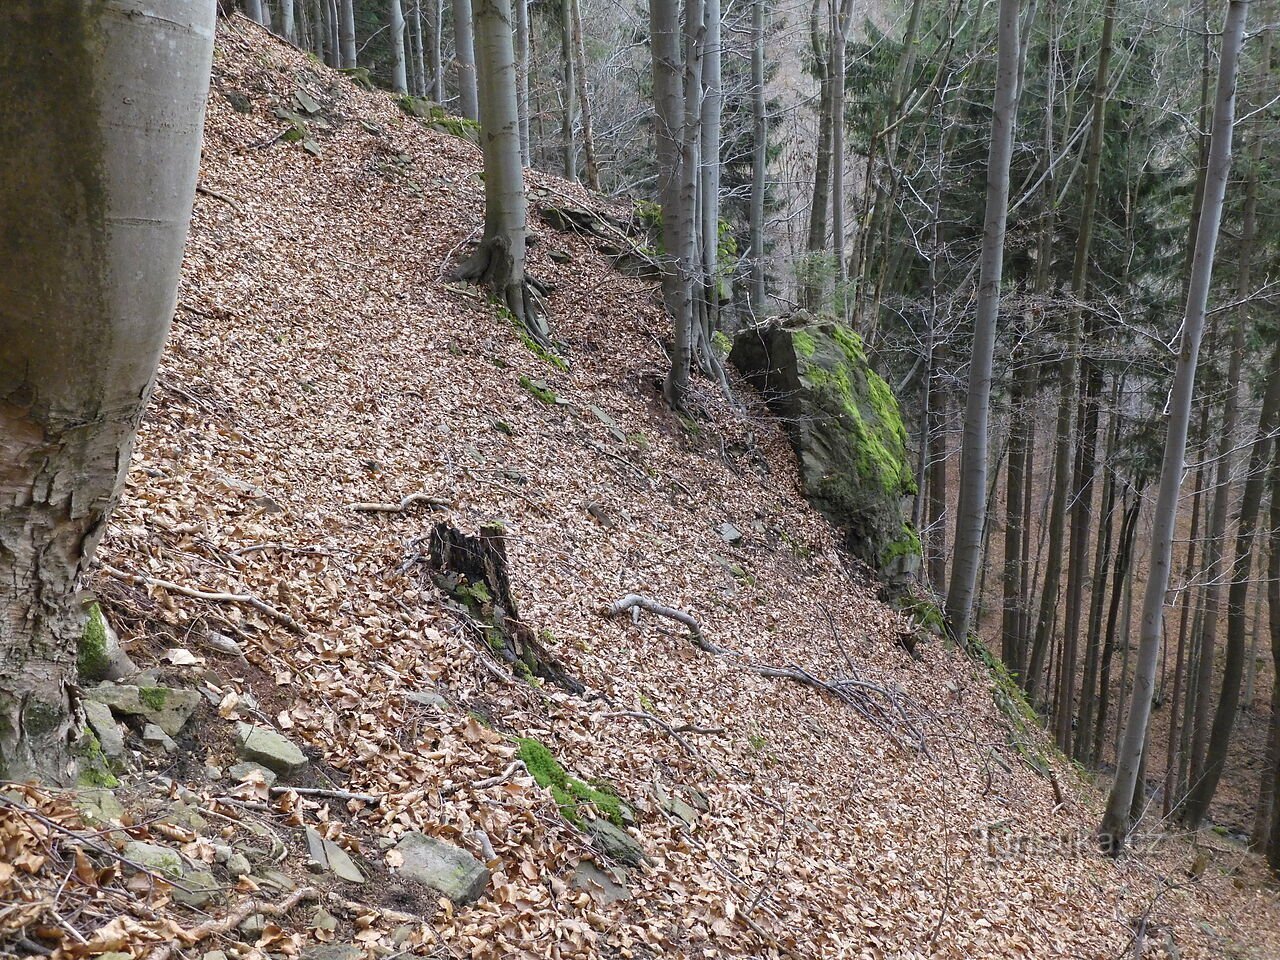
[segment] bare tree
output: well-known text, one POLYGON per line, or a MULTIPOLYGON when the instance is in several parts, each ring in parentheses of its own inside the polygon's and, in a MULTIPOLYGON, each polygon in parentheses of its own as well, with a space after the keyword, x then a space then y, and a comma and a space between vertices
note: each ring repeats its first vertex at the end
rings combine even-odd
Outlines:
POLYGON ((0 497, 0 780, 36 775, 58 783, 70 779, 70 749, 76 726, 75 661, 84 618, 76 591, 122 488, 142 409, 148 397, 176 301, 178 278, 194 194, 212 53, 215 10, 213 0, 114 0, 110 3, 49 4, 43 0, 10 0, 0 7, 0 139, 0 227, 7 239, 0 272, 0 497))
POLYGON ((1249 0, 1229 0, 1223 34, 1202 214, 1198 226, 1178 358, 1168 407, 1167 430, 1151 539, 1151 551, 1133 690, 1114 782, 1100 829, 1102 843, 1116 856, 1125 848, 1131 826, 1131 810, 1138 785, 1139 766, 1144 754, 1161 644, 1165 596, 1169 584, 1172 548, 1196 370, 1228 178, 1230 173, 1237 71, 1249 0))
POLYGON ((467 119, 479 120, 476 56, 473 32, 473 19, 472 0, 452 0, 454 38, 461 114, 467 119))
POLYGON ((997 76, 988 160, 986 210, 980 265, 980 275, 966 406, 953 565, 946 601, 946 615, 950 631, 960 644, 967 644, 985 522, 987 474, 989 408, 996 329, 999 307, 1009 190, 1009 173, 1015 125, 1018 52, 1018 0, 1000 0, 999 12, 997 76))
POLYGON ((357 53, 354 16, 354 0, 339 0, 339 37, 341 60, 341 66, 345 69, 351 69, 357 67, 357 53))
POLYGON ((392 88, 394 92, 403 94, 408 92, 405 45, 405 22, 400 0, 389 0, 389 23, 392 60, 392 88))

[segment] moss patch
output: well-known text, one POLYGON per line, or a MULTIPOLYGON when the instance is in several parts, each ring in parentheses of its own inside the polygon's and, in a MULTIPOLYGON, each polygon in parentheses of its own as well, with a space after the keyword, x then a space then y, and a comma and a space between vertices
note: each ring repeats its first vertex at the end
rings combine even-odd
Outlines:
POLYGON ((164 709, 168 698, 168 691, 160 687, 141 687, 138 692, 139 698, 148 709, 155 711, 160 711, 164 709))
POLYGON ((590 804, 606 819, 618 826, 623 826, 623 803, 612 788, 599 780, 591 784, 569 775, 547 747, 534 738, 517 738, 517 757, 524 763, 530 774, 540 786, 550 791, 565 819, 580 828, 585 827, 586 821, 580 808, 584 804, 590 804))
POLYGON ((77 746, 75 752, 77 759, 77 785, 82 787, 113 788, 119 786, 119 781, 110 770, 109 763, 96 736, 90 731, 86 731, 77 746))
POLYGON ((920 538, 913 525, 909 522, 904 522, 901 536, 887 545, 881 553, 881 567, 887 567, 895 561, 904 556, 920 556, 922 552, 922 546, 920 538))
POLYGON ((518 381, 520 386, 541 402, 550 406, 557 403, 558 397, 554 389, 541 381, 533 379, 525 375, 520 375, 518 381))
POLYGON ((107 648, 107 639, 106 626, 99 605, 95 603, 90 608, 88 617, 78 646, 77 663, 78 672, 82 679, 101 679, 108 671, 110 664, 107 648))

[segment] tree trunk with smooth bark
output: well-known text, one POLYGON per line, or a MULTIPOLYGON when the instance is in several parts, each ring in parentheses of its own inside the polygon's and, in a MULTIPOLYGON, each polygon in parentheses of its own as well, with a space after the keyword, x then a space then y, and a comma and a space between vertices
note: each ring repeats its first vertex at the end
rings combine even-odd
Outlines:
POLYGON ((765 0, 752 0, 752 94, 753 148, 749 235, 750 239, 749 259, 751 272, 750 305, 754 317, 759 318, 766 313, 767 305, 766 278, 764 260, 765 199, 768 157, 768 133, 764 59, 765 35, 765 0))
POLYGON ((1179 351, 1168 409, 1166 438, 1151 540, 1151 550, 1133 692, 1114 781, 1100 828, 1101 841, 1114 856, 1125 848, 1131 826, 1130 814, 1147 736, 1162 636, 1165 597, 1169 580, 1175 527, 1197 363, 1204 324, 1226 189, 1230 173, 1237 72, 1248 8, 1248 0, 1229 0, 1222 42, 1205 189, 1205 203, 1198 228, 1179 351))
POLYGON ((479 121, 478 88, 472 0, 452 0, 453 24, 458 81, 460 108, 463 118, 479 121))
POLYGON ((405 48, 405 22, 400 0, 390 0, 388 9, 391 53, 392 89, 394 93, 408 94, 407 67, 405 48))
POLYGON ((0 8, 0 143, 0 218, 6 248, 0 264, 0 508, 0 779, 19 780, 32 776, 60 784, 73 779, 72 748, 77 726, 76 655, 85 620, 77 591, 122 488, 140 418, 150 391, 176 302, 178 279, 194 195, 213 45, 215 3, 166 1, 7 0, 0 8))
POLYGON ((967 644, 982 543, 986 501, 989 408, 996 328, 1000 303, 1005 231, 1008 211, 1009 172, 1014 136, 1018 50, 1018 0, 1000 0, 997 75, 987 174, 986 211, 980 263, 980 276, 964 423, 964 435, 951 576, 946 599, 946 617, 950 633, 962 646, 967 644))

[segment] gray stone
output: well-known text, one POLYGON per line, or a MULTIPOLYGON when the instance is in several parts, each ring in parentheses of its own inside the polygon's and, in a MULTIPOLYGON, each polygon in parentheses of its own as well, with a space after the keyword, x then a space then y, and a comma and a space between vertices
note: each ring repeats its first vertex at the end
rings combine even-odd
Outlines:
POLYGON ((468 852, 454 845, 417 832, 412 832, 405 835, 395 848, 403 857, 402 874, 433 889, 458 904, 468 904, 479 898, 489 883, 491 873, 484 864, 468 852))
POLYGON ((261 913, 254 913, 245 918, 238 926, 239 933, 250 942, 258 940, 262 935, 267 925, 267 917, 261 913))
POLYGON ((640 843, 626 831, 605 820, 595 819, 587 821, 587 830, 597 849, 608 856, 632 866, 639 866, 649 859, 640 843))
POLYGON ((802 312, 787 322, 746 330, 737 337, 729 359, 764 396, 785 427, 799 460, 801 485, 808 501, 842 531, 846 547, 875 570, 896 578, 906 575, 911 565, 896 562, 903 554, 919 554, 919 540, 904 516, 903 500, 915 491, 914 475, 907 454, 907 436, 892 389, 871 368, 857 334, 831 321, 817 321, 802 312))
POLYGON ((243 759, 259 763, 285 777, 297 776, 306 769, 309 761, 296 744, 270 728, 237 722, 237 752, 243 759))
POLYGON ((198 908, 206 906, 219 896, 221 889, 213 874, 204 870, 190 870, 184 874, 181 883, 186 889, 174 888, 171 895, 176 902, 189 906, 198 908))
POLYGON ((691 805, 701 812, 705 813, 710 811, 711 807, 709 798, 704 792, 695 787, 686 785, 680 790, 691 805))
POLYGON ((293 891, 297 885, 288 875, 274 868, 268 868, 255 875, 262 885, 280 892, 285 893, 293 891))
POLYGON ((312 922, 312 926, 320 930, 330 933, 334 932, 338 925, 338 920, 323 907, 317 907, 313 916, 312 922))
POLYGON ((118 758, 124 755, 125 749, 123 734, 118 723, 114 719, 111 710, 107 705, 91 700, 86 700, 82 703, 87 723, 97 737, 103 753, 107 758, 118 758))
POLYGON ((598 406, 593 404, 588 407, 591 412, 606 428, 611 435, 620 443, 626 443, 626 436, 617 423, 608 413, 598 406))
POLYGON ((178 852, 167 846, 134 840, 125 845, 123 855, 126 859, 142 866, 152 873, 156 873, 174 880, 181 880, 185 872, 184 864, 178 852))
POLYGON ((214 950, 208 952, 203 955, 203 960, 228 960, 227 955, 223 950, 214 950))
POLYGON ((90 602, 86 608, 86 623, 78 647, 77 665, 80 683, 85 684, 107 680, 118 681, 137 673, 137 668, 120 645, 119 637, 96 602, 90 602))
POLYGON ((227 860, 225 865, 228 874, 234 878, 238 878, 251 873, 252 866, 248 858, 243 853, 235 852, 227 860))
POLYGON ((322 837, 313 829, 307 828, 305 832, 309 855, 312 861, 319 865, 320 869, 330 871, 343 880, 353 883, 363 883, 365 878, 344 849, 331 840, 322 837))
POLYGON ((73 804, 87 825, 97 827, 106 826, 113 822, 119 822, 124 813, 124 809, 111 790, 105 788, 79 789, 74 796, 73 804))
POLYGON ((669 797, 662 804, 662 810, 670 816, 680 820, 690 827, 696 826, 700 814, 692 805, 677 797, 669 797))
POLYGON ((740 529, 734 523, 726 522, 717 527, 717 532, 724 541, 729 544, 736 544, 742 540, 743 535, 740 529))
POLYGON ((154 685, 140 686, 107 682, 84 691, 84 699, 108 706, 114 714, 140 717, 156 725, 171 737, 178 735, 200 702, 201 696, 196 690, 178 689, 154 685))
POLYGON ((144 728, 142 735, 142 742, 151 752, 174 753, 178 748, 176 742, 157 725, 153 723, 147 723, 144 728))
POLYGON ((440 693, 433 691, 417 691, 405 694, 405 700, 419 705, 442 711, 450 707, 450 701, 440 693))
POLYGON ((617 882, 609 873, 590 861, 581 861, 575 869, 570 881, 573 888, 585 891, 603 905, 607 906, 617 902, 631 900, 631 893, 624 883, 617 882))
POLYGON ((269 787, 277 782, 278 776, 275 772, 259 763, 251 762, 240 762, 229 767, 227 773, 234 782, 241 782, 248 776, 256 771, 261 773, 265 784, 269 787))

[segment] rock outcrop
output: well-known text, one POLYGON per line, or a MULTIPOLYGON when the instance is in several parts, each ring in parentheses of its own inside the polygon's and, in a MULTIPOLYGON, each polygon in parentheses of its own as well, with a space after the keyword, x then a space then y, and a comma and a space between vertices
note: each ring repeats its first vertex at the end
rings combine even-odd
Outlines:
POLYGON ((897 585, 911 579, 919 568, 920 542, 916 533, 904 518, 903 498, 915 492, 915 482, 907 456, 907 437, 897 401, 887 383, 870 368, 860 337, 846 326, 799 316, 788 323, 774 323, 739 333, 729 359, 766 398, 772 410, 783 420, 800 462, 801 478, 806 499, 844 533, 847 549, 897 585))

